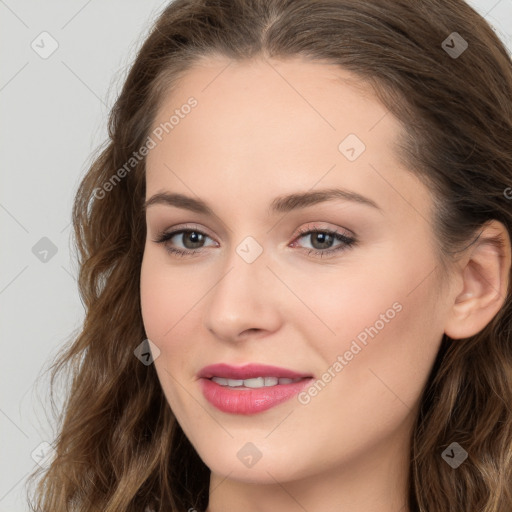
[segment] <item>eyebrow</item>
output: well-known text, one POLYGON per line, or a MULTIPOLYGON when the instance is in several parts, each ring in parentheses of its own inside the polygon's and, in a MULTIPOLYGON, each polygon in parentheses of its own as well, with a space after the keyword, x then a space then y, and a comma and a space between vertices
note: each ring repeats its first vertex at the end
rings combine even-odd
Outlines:
MULTIPOLYGON (((268 209, 269 213, 287 213, 294 210, 301 209, 324 202, 338 199, 353 202, 371 207, 376 209, 382 211, 380 207, 372 200, 355 192, 347 190, 334 188, 308 192, 298 193, 276 197, 271 203, 268 209)), ((212 208, 204 201, 176 193, 161 192, 154 195, 145 202, 143 206, 143 210, 147 210, 151 205, 161 204, 184 209, 209 216, 215 216, 212 208)))

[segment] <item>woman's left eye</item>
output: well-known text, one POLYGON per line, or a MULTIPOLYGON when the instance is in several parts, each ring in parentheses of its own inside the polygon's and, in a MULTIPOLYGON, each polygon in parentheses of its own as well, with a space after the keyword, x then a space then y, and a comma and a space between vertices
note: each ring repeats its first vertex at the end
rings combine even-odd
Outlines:
POLYGON ((303 231, 299 230, 301 234, 296 240, 302 238, 309 237, 314 247, 308 250, 308 255, 313 254, 322 257, 326 255, 330 255, 334 253, 348 249, 356 245, 357 241, 355 237, 335 231, 317 228, 314 228, 303 231), (331 248, 331 244, 335 241, 341 242, 338 246, 331 248), (327 248, 324 246, 326 245, 330 246, 327 248))
MULTIPOLYGON (((309 237, 313 246, 312 248, 303 248, 308 250, 308 255, 313 254, 321 257, 353 247, 357 242, 354 237, 335 231, 324 229, 314 228, 304 231, 300 231, 300 235, 294 240, 294 245, 296 240, 309 237), (331 247, 335 241, 340 242, 339 246, 331 247)), ((181 256, 190 256, 202 252, 204 240, 211 237, 196 229, 181 229, 162 233, 154 242, 164 244, 166 249, 169 253, 181 256), (170 241, 181 234, 181 242, 186 246, 183 248, 178 248, 171 246, 170 241), (190 240, 190 244, 187 248, 187 246, 190 240)))

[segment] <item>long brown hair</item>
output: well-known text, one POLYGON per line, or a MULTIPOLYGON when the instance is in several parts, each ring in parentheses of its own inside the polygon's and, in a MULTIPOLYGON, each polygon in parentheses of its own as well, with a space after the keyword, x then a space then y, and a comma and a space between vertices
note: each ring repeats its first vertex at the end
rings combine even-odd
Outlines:
MULTIPOLYGON (((457 252, 467 246, 486 222, 496 218, 512 233, 512 65, 507 49, 484 19, 462 0, 176 0, 163 10, 135 59, 109 117, 109 138, 80 184, 73 208, 74 233, 80 268, 78 286, 87 313, 82 329, 52 366, 52 404, 54 379, 64 371, 72 378, 62 413, 58 418, 54 461, 45 471, 36 471, 29 480, 41 475, 32 510, 48 512, 80 511, 125 512, 206 510, 208 499, 210 473, 184 434, 165 399, 153 364, 146 367, 133 353, 146 337, 140 310, 139 275, 145 240, 145 220, 142 205, 145 193, 145 158, 130 160, 144 145, 160 104, 179 79, 199 59, 218 54, 238 61, 255 57, 284 59, 298 56, 347 68, 371 86, 382 102, 404 127, 404 136, 394 148, 401 159, 431 190, 436 206, 434 222, 438 236, 440 261, 448 266, 457 252), (450 54, 443 41, 453 48, 454 31, 469 45, 461 55, 450 54)), ((478 335, 454 343, 445 335, 421 399, 421 406, 412 436, 408 504, 411 511, 430 512, 460 511, 505 512, 512 511, 512 302, 509 285, 505 305, 478 335), (454 471, 440 455, 454 441, 468 451, 468 459, 454 471)))

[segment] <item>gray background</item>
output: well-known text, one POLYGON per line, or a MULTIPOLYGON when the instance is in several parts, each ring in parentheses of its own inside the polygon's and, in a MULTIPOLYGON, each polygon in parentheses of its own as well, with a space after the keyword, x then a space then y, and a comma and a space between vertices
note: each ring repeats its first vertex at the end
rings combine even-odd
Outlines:
MULTIPOLYGON (((154 20, 168 2, 161 0, 102 0, 41 1, 0 0, 0 109, 1 115, 0 232, 2 236, 0 256, 0 320, 2 351, 0 361, 1 388, 0 416, 0 512, 26 511, 24 481, 36 464, 44 464, 52 454, 42 443, 53 441, 52 425, 47 418, 49 408, 47 400, 48 381, 43 372, 49 363, 80 326, 84 311, 77 291, 75 277, 77 270, 72 251, 70 218, 73 195, 80 179, 93 159, 94 152, 107 137, 106 119, 123 82, 129 65, 154 20), (59 46, 47 59, 40 56, 51 50, 53 43, 59 46), (46 31, 51 36, 39 36, 46 31)), ((512 52, 512 0, 470 0, 471 4, 484 16, 512 52)))

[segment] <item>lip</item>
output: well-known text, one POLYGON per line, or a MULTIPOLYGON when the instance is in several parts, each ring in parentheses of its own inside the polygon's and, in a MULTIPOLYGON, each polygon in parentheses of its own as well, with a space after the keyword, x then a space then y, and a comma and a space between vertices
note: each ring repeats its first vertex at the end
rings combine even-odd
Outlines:
POLYGON ((278 384, 274 386, 255 388, 232 388, 221 385, 207 378, 200 378, 199 381, 202 393, 208 402, 219 410, 225 413, 244 415, 250 415, 262 412, 280 404, 290 399, 312 383, 313 378, 305 378, 299 381, 286 384, 278 384))
POLYGON ((242 379, 242 380, 259 377, 267 377, 288 378, 292 379, 312 377, 311 374, 300 373, 292 370, 275 366, 251 363, 243 366, 233 366, 223 363, 206 366, 198 372, 198 378, 209 379, 212 377, 218 377, 232 379, 242 379))
POLYGON ((208 402, 222 412, 234 414, 249 415, 265 411, 291 398, 309 385, 313 379, 313 375, 275 366, 251 363, 243 366, 233 366, 223 363, 205 366, 198 374, 201 390, 204 396, 208 402), (302 379, 300 381, 272 386, 257 388, 249 388, 243 387, 239 388, 223 386, 211 380, 212 377, 242 380, 260 377, 271 377, 295 379, 302 379))

